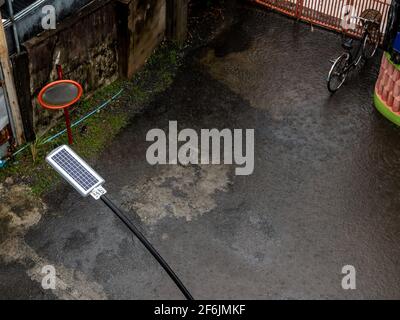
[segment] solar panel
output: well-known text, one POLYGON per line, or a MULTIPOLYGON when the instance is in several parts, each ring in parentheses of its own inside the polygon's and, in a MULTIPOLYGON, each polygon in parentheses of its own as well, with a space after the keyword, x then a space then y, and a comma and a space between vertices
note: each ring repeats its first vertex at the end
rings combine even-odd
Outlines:
POLYGON ((67 146, 62 146, 51 153, 45 160, 70 183, 80 194, 86 197, 105 182, 93 169, 70 148, 67 146))

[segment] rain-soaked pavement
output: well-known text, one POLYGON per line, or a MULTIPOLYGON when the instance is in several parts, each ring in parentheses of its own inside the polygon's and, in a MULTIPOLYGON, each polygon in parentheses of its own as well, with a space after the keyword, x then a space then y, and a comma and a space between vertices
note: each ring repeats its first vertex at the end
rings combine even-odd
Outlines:
MULTIPOLYGON (((381 117, 372 107, 372 93, 378 70, 380 57, 370 63, 334 96, 328 95, 325 80, 330 65, 328 61, 340 52, 340 38, 333 33, 311 27, 271 12, 243 9, 238 22, 209 46, 197 51, 184 65, 173 85, 152 104, 144 115, 137 117, 101 157, 95 168, 106 178, 110 196, 137 221, 150 239, 198 299, 251 299, 400 298, 400 172, 400 130, 381 117), (256 157, 254 174, 247 177, 235 176, 233 166, 149 166, 146 161, 146 133, 153 128, 167 129, 170 120, 177 120, 180 128, 231 128, 256 129, 256 157), (357 268, 357 291, 343 291, 341 270, 347 264, 357 268)), ((21 239, 9 243, 8 264, 0 264, 0 297, 46 299, 61 298, 156 299, 180 299, 181 295, 154 260, 101 203, 81 198, 67 186, 49 196, 48 213, 21 239), (38 268, 45 263, 54 265, 65 285, 53 292, 42 292, 38 268)))

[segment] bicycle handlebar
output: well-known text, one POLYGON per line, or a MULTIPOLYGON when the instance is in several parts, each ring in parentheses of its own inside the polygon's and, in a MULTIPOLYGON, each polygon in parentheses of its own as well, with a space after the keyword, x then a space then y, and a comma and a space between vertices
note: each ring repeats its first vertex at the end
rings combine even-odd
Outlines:
POLYGON ((352 18, 360 20, 364 22, 364 23, 366 22, 378 25, 380 24, 374 20, 368 19, 358 16, 352 16, 352 18))

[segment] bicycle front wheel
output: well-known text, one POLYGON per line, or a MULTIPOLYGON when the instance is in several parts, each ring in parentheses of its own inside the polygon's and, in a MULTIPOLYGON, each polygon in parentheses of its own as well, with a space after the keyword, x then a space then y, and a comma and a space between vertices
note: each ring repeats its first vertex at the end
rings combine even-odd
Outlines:
POLYGON ((346 68, 347 68, 350 57, 351 56, 347 53, 343 53, 341 56, 336 59, 329 73, 328 80, 328 90, 332 93, 336 92, 343 84, 345 81, 347 76, 347 72, 346 68))
POLYGON ((365 59, 369 59, 373 57, 375 54, 377 50, 379 43, 379 38, 380 40, 379 33, 379 29, 371 34, 367 33, 365 37, 363 43, 363 56, 365 59))

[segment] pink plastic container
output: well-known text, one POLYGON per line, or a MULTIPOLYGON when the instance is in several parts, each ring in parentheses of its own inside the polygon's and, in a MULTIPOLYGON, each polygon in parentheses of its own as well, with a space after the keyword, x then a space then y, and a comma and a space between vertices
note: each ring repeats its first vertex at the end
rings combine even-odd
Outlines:
POLYGON ((394 98, 392 109, 395 112, 399 112, 400 108, 400 96, 398 96, 394 98))

